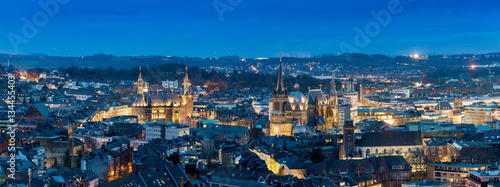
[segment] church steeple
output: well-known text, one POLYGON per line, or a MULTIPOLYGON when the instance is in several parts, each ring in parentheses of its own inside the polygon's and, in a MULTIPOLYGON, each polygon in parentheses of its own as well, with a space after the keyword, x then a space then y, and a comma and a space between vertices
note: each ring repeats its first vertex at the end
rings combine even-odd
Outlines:
POLYGON ((277 87, 275 91, 275 93, 280 94, 287 93, 287 91, 284 85, 283 74, 282 68, 281 55, 280 57, 280 61, 278 73, 278 78, 277 87))
POLYGON ((139 71, 138 82, 142 82, 143 81, 142 76, 142 67, 139 67, 139 71))
POLYGON ((139 67, 139 73, 137 82, 135 82, 135 83, 137 87, 137 94, 143 94, 144 92, 144 86, 145 88, 144 82, 142 76, 142 67, 139 67))
POLYGON ((187 71, 188 69, 187 65, 185 68, 185 75, 184 82, 189 82, 188 73, 187 71))
POLYGON ((335 69, 332 73, 331 86, 329 96, 329 101, 328 101, 331 108, 331 115, 332 120, 327 125, 325 130, 327 130, 332 127, 340 128, 339 127, 339 122, 338 103, 338 96, 336 91, 335 76, 335 69))
POLYGON ((184 95, 188 95, 187 94, 189 91, 191 84, 189 80, 188 73, 188 68, 186 65, 185 76, 183 83, 183 87, 184 85, 183 91, 184 95))
POLYGON ((333 71, 332 73, 331 85, 329 97, 331 102, 333 102, 333 100, 337 100, 338 99, 337 97, 336 86, 334 78, 335 80, 335 74, 333 71))

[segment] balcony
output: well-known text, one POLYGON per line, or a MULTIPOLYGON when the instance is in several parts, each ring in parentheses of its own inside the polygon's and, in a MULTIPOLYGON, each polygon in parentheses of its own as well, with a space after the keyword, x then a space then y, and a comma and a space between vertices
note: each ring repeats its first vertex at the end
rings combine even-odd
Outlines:
POLYGON ((479 179, 468 176, 467 175, 467 180, 477 185, 481 185, 481 181, 479 179))
POLYGON ((435 168, 434 171, 437 172, 435 171, 441 172, 456 173, 467 173, 467 171, 460 170, 454 169, 445 169, 435 168))

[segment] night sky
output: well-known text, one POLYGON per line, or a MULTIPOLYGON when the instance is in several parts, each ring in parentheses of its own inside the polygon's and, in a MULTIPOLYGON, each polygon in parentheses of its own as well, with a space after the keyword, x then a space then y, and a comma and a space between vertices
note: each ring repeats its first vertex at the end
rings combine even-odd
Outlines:
POLYGON ((270 57, 279 55, 305 57, 327 53, 359 52, 368 54, 407 55, 417 53, 422 55, 500 52, 500 2, 492 0, 465 1, 461 0, 383 0, 379 1, 313 0, 131 0, 59 0, 59 10, 47 13, 39 3, 48 2, 58 2, 55 0, 1 0, 0 5, 0 53, 26 54, 31 53, 44 53, 49 55, 72 56, 91 55, 97 53, 114 54, 119 56, 130 55, 160 55, 209 57, 229 55, 237 55, 241 57, 270 57), (391 19, 384 27, 369 12, 389 12, 390 7, 397 7, 390 13, 391 19), (359 38, 356 27, 364 31, 366 25, 372 26, 371 36, 363 34, 370 41, 354 42, 359 38), (23 21, 24 16, 38 31, 22 33, 26 25, 23 21), (377 25, 380 30, 373 30, 377 25), (34 15, 38 20, 33 20, 34 15))

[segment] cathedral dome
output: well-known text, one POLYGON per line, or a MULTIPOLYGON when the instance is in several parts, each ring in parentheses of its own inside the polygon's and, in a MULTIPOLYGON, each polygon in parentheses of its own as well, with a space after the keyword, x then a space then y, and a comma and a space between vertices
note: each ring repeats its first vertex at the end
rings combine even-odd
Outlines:
POLYGON ((299 106, 297 107, 301 107, 297 109, 300 110, 306 110, 307 108, 307 99, 302 93, 298 92, 293 92, 289 95, 288 100, 288 101, 293 110, 296 110, 297 108, 295 107, 299 106))
POLYGON ((299 91, 299 87, 300 88, 298 83, 295 83, 294 88, 295 91, 299 91))
POLYGON ((304 126, 303 126, 299 124, 300 125, 295 126, 292 130, 292 135, 303 133, 305 134, 311 131, 310 130, 308 127, 304 126))

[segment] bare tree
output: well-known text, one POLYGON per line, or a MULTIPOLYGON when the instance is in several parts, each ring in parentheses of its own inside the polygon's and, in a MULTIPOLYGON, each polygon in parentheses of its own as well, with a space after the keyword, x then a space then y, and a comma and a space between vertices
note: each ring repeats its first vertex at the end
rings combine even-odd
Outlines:
POLYGON ((97 141, 93 138, 89 136, 84 136, 85 149, 85 153, 89 153, 93 150, 97 148, 98 148, 99 145, 97 141))
POLYGON ((428 163, 432 163, 433 161, 427 157, 426 156, 423 151, 412 151, 414 152, 410 152, 405 158, 410 165, 411 165, 413 170, 416 171, 414 177, 415 177, 414 180, 422 180, 424 175, 424 173, 426 170, 426 166, 428 163))
POLYGON ((215 144, 213 140, 203 140, 201 141, 202 147, 202 157, 208 159, 212 159, 213 156, 215 152, 215 144))
POLYGON ((440 149, 437 147, 438 148, 434 147, 428 147, 425 151, 424 153, 426 158, 427 157, 430 161, 435 162, 437 162, 442 161, 442 157, 437 149, 440 149))

